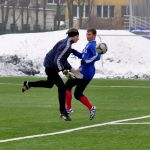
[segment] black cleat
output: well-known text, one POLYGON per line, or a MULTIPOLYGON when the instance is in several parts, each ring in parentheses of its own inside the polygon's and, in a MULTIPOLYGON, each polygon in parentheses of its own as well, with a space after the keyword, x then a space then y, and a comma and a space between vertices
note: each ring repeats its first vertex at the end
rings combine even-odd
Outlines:
POLYGON ((64 112, 66 113, 61 113, 60 117, 64 120, 67 121, 71 121, 71 118, 68 113, 64 112))
POLYGON ((22 88, 22 92, 24 92, 30 88, 28 84, 28 81, 24 81, 22 88))

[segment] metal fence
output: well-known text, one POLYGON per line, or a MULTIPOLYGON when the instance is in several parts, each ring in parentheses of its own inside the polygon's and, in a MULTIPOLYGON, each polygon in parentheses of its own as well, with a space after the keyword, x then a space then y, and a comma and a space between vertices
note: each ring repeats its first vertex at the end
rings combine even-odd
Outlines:
POLYGON ((129 27, 130 31, 150 31, 150 0, 129 0, 129 7, 130 11, 129 22, 129 27))

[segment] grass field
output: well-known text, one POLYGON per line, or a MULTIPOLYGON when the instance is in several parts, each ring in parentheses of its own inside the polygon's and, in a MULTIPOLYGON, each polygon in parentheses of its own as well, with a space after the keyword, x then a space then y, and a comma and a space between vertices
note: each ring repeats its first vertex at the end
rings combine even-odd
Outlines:
MULTIPOLYGON (((57 88, 49 89, 31 89, 25 93, 21 93, 21 85, 24 80, 37 80, 40 78, 2 77, 0 79, 0 140, 43 134, 81 127, 109 122, 119 120, 140 117, 150 115, 150 81, 124 80, 93 80, 85 91, 85 95, 87 95, 93 104, 97 107, 97 111, 95 119, 91 121, 89 119, 89 113, 86 108, 77 101, 73 99, 73 105, 74 113, 71 114, 72 120, 71 122, 65 122, 59 118, 57 94, 57 88)), ((57 135, 14 141, 10 142, 0 143, 0 150, 150 150, 150 124, 144 124, 146 123, 150 123, 150 117, 143 119, 128 121, 125 123, 140 123, 138 124, 109 124, 102 126, 95 127, 57 135)))

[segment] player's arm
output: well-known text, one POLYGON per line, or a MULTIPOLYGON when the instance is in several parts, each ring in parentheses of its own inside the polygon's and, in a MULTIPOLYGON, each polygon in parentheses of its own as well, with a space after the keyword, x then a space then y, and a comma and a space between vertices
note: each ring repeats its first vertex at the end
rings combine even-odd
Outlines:
POLYGON ((80 59, 82 59, 82 53, 81 53, 76 50, 72 49, 72 54, 79 58, 80 59))
POLYGON ((67 70, 71 70, 72 66, 70 65, 68 61, 67 60, 64 64, 64 69, 67 70))
POLYGON ((70 43, 69 38, 67 41, 59 46, 56 54, 54 60, 54 62, 57 67, 59 71, 61 71, 65 69, 70 69, 71 66, 70 65, 68 62, 64 63, 63 58, 63 57, 70 47, 70 43), (67 65, 68 68, 66 68, 67 65))
POLYGON ((84 64, 88 64, 93 62, 96 61, 100 60, 100 54, 97 53, 94 46, 90 45, 92 46, 90 46, 85 50, 88 52, 84 53, 84 54, 82 58, 82 59, 81 63, 84 64))

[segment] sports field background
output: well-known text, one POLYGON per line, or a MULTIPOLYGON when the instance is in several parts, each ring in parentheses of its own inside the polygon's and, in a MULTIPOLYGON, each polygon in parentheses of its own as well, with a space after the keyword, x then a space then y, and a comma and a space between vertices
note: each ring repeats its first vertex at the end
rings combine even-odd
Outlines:
MULTIPOLYGON (((74 113, 71 114, 72 120, 71 122, 66 122, 60 119, 58 109, 57 88, 49 89, 31 89, 23 94, 21 91, 21 86, 24 80, 29 80, 31 81, 40 79, 42 78, 12 77, 1 77, 0 80, 0 140, 8 139, 18 137, 62 131, 68 129, 108 122, 118 120, 145 116, 150 115, 150 81, 146 80, 93 80, 88 87, 85 92, 90 100, 97 108, 96 116, 94 120, 90 121, 89 118, 89 113, 87 109, 77 101, 73 99, 73 105, 74 113)), ((150 124, 124 125, 110 125, 92 128, 59 135, 50 136, 25 140, 15 141, 3 143, 0 143, 0 150, 150 150, 150 124)), ((130 121, 131 122, 150 122, 150 117, 145 119, 130 121)))

